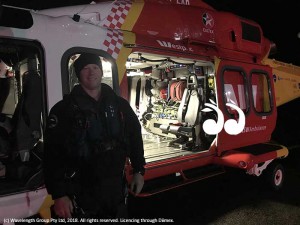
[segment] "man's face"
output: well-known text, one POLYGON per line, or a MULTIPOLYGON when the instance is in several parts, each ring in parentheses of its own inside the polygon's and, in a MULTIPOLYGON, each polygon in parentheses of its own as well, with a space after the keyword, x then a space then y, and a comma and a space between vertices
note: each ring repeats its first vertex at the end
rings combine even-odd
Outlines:
POLYGON ((86 89, 91 90, 98 89, 101 83, 103 74, 102 70, 98 65, 94 64, 87 64, 80 72, 80 84, 86 89))

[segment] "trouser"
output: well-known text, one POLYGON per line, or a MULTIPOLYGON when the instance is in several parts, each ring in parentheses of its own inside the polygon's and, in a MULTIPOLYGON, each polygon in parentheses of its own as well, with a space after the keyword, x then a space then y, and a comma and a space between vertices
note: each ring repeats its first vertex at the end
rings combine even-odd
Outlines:
POLYGON ((111 221, 118 221, 118 217, 119 218, 127 218, 127 208, 125 200, 127 194, 125 190, 126 186, 124 182, 124 178, 122 176, 118 177, 108 178, 103 179, 100 183, 94 186, 88 186, 88 184, 84 185, 80 194, 76 198, 77 205, 82 209, 83 213, 76 216, 79 218, 83 218, 82 223, 86 219, 95 219, 95 222, 100 220, 111 219, 111 221), (117 220, 112 220, 116 218, 117 220))

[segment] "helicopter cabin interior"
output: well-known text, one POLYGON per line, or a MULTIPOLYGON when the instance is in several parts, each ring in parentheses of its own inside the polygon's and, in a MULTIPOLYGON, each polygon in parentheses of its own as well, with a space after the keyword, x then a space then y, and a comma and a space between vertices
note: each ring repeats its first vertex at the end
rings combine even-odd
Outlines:
POLYGON ((206 134, 202 129, 201 125, 204 118, 201 110, 209 99, 215 100, 215 94, 214 71, 213 63, 209 61, 191 60, 180 58, 138 52, 130 55, 126 63, 126 67, 128 82, 129 103, 141 122, 146 162, 152 162, 195 153, 201 151, 206 151, 215 137, 206 134))
POLYGON ((4 195, 12 192, 18 192, 38 187, 43 183, 42 168, 42 151, 43 127, 45 123, 46 112, 43 106, 44 90, 42 83, 44 82, 43 69, 41 64, 42 58, 41 46, 38 42, 32 41, 23 41, 1 38, 0 47, 0 105, 0 195, 4 195))

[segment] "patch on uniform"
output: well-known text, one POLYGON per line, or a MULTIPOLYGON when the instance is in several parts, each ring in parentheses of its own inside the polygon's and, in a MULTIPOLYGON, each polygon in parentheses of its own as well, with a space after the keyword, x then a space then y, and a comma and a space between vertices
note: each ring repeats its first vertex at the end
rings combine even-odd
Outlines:
POLYGON ((48 127, 51 128, 52 128, 56 127, 58 123, 58 119, 56 115, 52 114, 50 115, 49 116, 48 123, 48 127))

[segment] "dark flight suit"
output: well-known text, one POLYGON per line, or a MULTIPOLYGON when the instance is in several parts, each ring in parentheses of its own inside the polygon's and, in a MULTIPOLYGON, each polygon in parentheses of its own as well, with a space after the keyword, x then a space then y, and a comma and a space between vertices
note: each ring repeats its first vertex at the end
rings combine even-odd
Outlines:
POLYGON ((125 190, 124 168, 126 156, 129 156, 134 172, 144 171, 145 160, 141 132, 141 128, 138 120, 135 114, 126 100, 116 95, 109 86, 102 84, 101 97, 99 101, 94 100, 93 98, 86 94, 80 85, 74 87, 71 93, 52 108, 49 115, 45 137, 45 155, 44 159, 45 181, 46 187, 48 191, 54 199, 67 195, 72 199, 75 195, 77 205, 85 211, 85 217, 100 218, 113 218, 118 216, 118 210, 124 203, 124 188, 125 190))

